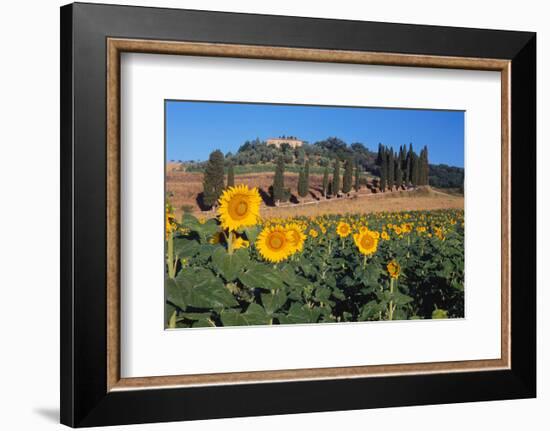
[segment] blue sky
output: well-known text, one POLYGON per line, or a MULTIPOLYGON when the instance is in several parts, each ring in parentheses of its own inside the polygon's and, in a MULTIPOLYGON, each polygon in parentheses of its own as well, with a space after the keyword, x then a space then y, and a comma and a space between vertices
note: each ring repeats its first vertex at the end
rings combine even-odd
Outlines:
POLYGON ((211 151, 218 149, 225 153, 234 152, 247 140, 258 138, 262 140, 282 135, 295 136, 311 143, 331 137, 337 137, 349 144, 359 141, 375 152, 379 142, 398 149, 399 145, 412 143, 415 151, 427 144, 429 151, 430 163, 441 163, 464 167, 464 111, 449 111, 318 106, 209 102, 166 101, 166 148, 168 160, 206 160, 211 151))

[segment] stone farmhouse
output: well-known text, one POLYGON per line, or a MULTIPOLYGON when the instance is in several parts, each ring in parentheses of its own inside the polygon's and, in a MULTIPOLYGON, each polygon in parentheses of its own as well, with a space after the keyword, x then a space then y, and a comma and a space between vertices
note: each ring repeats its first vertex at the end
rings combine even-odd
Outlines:
POLYGON ((267 145, 273 145, 279 148, 284 144, 288 144, 291 148, 297 148, 303 145, 304 141, 300 140, 295 137, 287 137, 283 136, 283 137, 267 139, 267 145))

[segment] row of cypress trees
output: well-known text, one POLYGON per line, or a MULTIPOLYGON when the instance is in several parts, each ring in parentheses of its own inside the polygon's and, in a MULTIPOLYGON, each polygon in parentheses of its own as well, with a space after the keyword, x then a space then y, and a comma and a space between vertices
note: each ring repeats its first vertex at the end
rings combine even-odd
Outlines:
POLYGON ((382 192, 396 188, 398 189, 404 186, 420 186, 429 184, 429 168, 428 151, 427 146, 424 146, 419 155, 413 150, 411 143, 408 150, 404 145, 399 147, 398 153, 393 148, 379 144, 376 163, 380 169, 380 182, 379 187, 382 192))
MULTIPOLYGON (((400 146, 397 153, 393 148, 379 144, 376 163, 380 169, 380 190, 384 191, 405 186, 411 186, 428 185, 429 166, 427 146, 425 146, 417 156, 410 143, 408 151, 405 146, 400 146)), ((235 185, 233 164, 229 162, 226 183, 225 182, 224 168, 225 162, 223 153, 218 150, 211 152, 205 168, 203 182, 203 203, 210 207, 215 206, 224 189, 235 185)), ((323 174, 322 191, 324 197, 330 196, 337 197, 343 194, 349 194, 353 188, 357 192, 361 186, 361 168, 351 157, 344 159, 344 172, 342 178, 340 172, 340 160, 334 160, 332 167, 332 177, 330 177, 330 166, 326 166, 323 174)), ((284 187, 284 175, 285 163, 282 155, 277 158, 274 180, 272 187, 272 198, 276 204, 287 199, 291 193, 284 187)), ((298 195, 303 198, 309 194, 309 182, 310 164, 308 159, 299 171, 298 188, 298 195)))
MULTIPOLYGON (((331 196, 337 197, 342 194, 349 194, 353 188, 357 192, 361 186, 361 170, 358 164, 350 157, 344 161, 344 172, 342 178, 340 172, 340 161, 336 159, 333 163, 332 177, 330 177, 330 167, 326 166, 323 174, 322 191, 324 197, 331 196), (342 185, 339 184, 342 179, 342 185)), ((290 193, 284 186, 284 173, 285 165, 283 157, 281 155, 277 160, 273 185, 272 186, 272 198, 276 205, 287 199, 290 193)), ((298 186, 298 195, 304 199, 309 193, 309 178, 310 166, 309 159, 299 171, 298 186)))

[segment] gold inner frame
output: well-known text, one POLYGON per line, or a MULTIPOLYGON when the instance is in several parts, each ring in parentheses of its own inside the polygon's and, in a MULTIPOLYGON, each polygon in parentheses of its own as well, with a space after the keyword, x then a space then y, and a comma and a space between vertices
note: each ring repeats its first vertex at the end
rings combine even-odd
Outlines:
POLYGON ((510 208, 511 191, 510 130, 511 96, 510 82, 511 76, 511 64, 510 60, 382 53, 243 45, 108 38, 107 43, 107 391, 186 386, 217 385, 265 382, 352 378, 378 376, 496 370, 511 368, 511 320, 510 299, 511 293, 510 208), (501 301, 501 355, 500 359, 361 366, 242 372, 121 378, 120 373, 120 56, 122 52, 280 60, 422 67, 499 71, 501 75, 501 301))

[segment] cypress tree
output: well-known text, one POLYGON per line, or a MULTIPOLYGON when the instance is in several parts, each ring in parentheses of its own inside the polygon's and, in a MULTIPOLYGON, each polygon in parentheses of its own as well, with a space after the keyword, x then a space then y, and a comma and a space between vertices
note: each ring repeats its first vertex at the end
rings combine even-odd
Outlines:
POLYGON ((382 154, 381 168, 380 171, 380 190, 384 193, 386 189, 387 177, 387 156, 385 150, 382 154))
POLYGON ((408 165, 408 170, 407 181, 411 184, 412 184, 413 172, 412 173, 414 163, 413 156, 414 152, 412 147, 412 143, 409 144, 409 149, 407 157, 408 165))
POLYGON ((329 182, 329 169, 328 165, 326 166, 325 167, 323 177, 322 189, 324 198, 326 198, 328 194, 329 182))
POLYGON ((340 190, 340 164, 338 159, 336 159, 334 163, 333 179, 332 183, 331 194, 334 196, 338 196, 338 194, 340 190))
POLYGON ((356 163, 355 168, 355 179, 354 188, 357 193, 360 189, 361 184, 360 183, 360 174, 361 174, 359 165, 360 164, 356 163))
POLYGON ((392 147, 389 151, 388 156, 388 187, 391 190, 393 190, 395 177, 395 171, 394 154, 393 149, 392 147))
POLYGON ((376 160, 376 165, 381 166, 382 166, 382 163, 385 150, 383 145, 380 143, 379 142, 378 148, 378 152, 376 160))
POLYGON ((276 168, 275 173, 274 180, 272 188, 272 197, 274 202, 277 207, 282 199, 283 201, 284 195, 284 160, 282 155, 280 155, 277 160, 276 168))
POLYGON ((425 166, 425 153, 424 149, 422 149, 419 156, 419 177, 418 184, 421 185, 425 185, 425 171, 426 173, 425 166))
POLYGON ((203 200, 204 204, 210 207, 215 206, 225 187, 224 180, 224 156, 222 152, 217 149, 210 154, 209 159, 206 165, 203 178, 203 200))
POLYGON ((398 190, 401 189, 402 185, 402 174, 401 159, 399 158, 396 162, 396 173, 395 180, 396 186, 398 190))
POLYGON ((415 187, 419 185, 419 180, 420 174, 419 169, 420 171, 420 161, 418 156, 413 152, 413 156, 411 160, 412 166, 412 177, 411 181, 413 186, 415 186, 415 187))
POLYGON ((405 186, 407 186, 410 184, 411 172, 411 157, 407 154, 405 162, 405 168, 404 179, 403 181, 405 186))
POLYGON ((234 166, 232 162, 229 162, 228 168, 227 179, 227 188, 232 187, 234 187, 235 183, 234 174, 234 166))
POLYGON ((347 158, 344 165, 344 172, 343 177, 342 192, 348 195, 352 188, 353 182, 353 163, 351 158, 347 158))
POLYGON ((301 197, 306 197, 308 192, 306 185, 305 171, 303 167, 302 167, 299 172, 298 187, 298 195, 301 197))
POLYGON ((309 174, 310 168, 310 164, 308 159, 305 164, 304 172, 305 182, 305 186, 306 194, 309 193, 310 183, 309 174))
POLYGON ((429 185, 429 168, 428 149, 426 145, 424 148, 424 185, 429 185))

